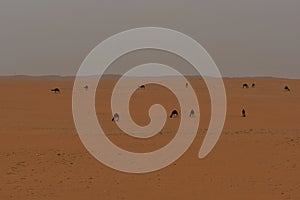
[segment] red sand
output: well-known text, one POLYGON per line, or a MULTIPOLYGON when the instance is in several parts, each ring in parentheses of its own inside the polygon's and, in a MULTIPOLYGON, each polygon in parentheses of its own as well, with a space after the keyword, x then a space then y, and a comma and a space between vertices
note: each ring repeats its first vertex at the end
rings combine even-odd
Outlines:
MULTIPOLYGON (((228 199, 232 200, 249 199, 273 200, 278 199, 300 199, 300 175, 299 171, 300 161, 299 157, 300 149, 300 125, 299 121, 300 107, 300 80, 289 80, 264 78, 250 79, 224 79, 228 98, 228 109, 227 118, 224 130, 219 141, 211 153, 204 160, 199 160, 197 156, 209 121, 210 111, 210 102, 204 82, 198 79, 190 80, 199 98, 201 111, 201 121, 198 135, 189 149, 182 157, 170 166, 159 171, 145 174, 126 174, 109 168, 93 158, 81 143, 74 126, 71 107, 73 78, 29 78, 0 78, 0 88, 1 92, 0 103, 0 199, 138 199, 228 199), (245 82, 249 84, 256 82, 256 88, 242 89, 241 85, 245 82), (55 95, 49 90, 58 86, 63 93, 55 95), (240 117, 243 106, 249 115, 245 118, 240 117), (288 84, 292 92, 285 92, 282 87, 288 84)), ((175 133, 178 126, 179 119, 169 120, 161 134, 149 139, 143 140, 134 139, 122 134, 111 120, 112 115, 106 103, 110 101, 110 89, 113 81, 104 80, 105 88, 97 91, 96 107, 100 122, 108 133, 108 137, 115 143, 125 149, 137 152, 145 152, 160 148, 171 140, 175 133)), ((178 103, 172 98, 173 94, 161 87, 151 85, 146 88, 147 92, 134 94, 131 102, 132 114, 137 123, 146 125, 150 120, 139 117, 147 115, 148 110, 143 108, 154 103, 164 104, 169 113, 178 103)))

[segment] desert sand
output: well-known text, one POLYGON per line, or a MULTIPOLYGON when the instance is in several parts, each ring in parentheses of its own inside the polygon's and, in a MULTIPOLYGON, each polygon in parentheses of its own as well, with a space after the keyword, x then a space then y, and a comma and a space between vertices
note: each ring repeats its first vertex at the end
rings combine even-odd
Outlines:
MULTIPOLYGON (((259 200, 300 199, 300 103, 300 80, 292 80, 269 78, 224 78, 228 102, 228 110, 224 130, 217 144, 211 153, 201 161, 198 157, 198 152, 207 129, 210 117, 210 99, 204 81, 194 77, 190 81, 198 96, 201 112, 201 120, 197 136, 188 151, 176 162, 161 170, 145 174, 130 174, 117 171, 104 165, 91 156, 81 142, 75 128, 72 115, 72 91, 74 78, 46 77, 1 77, 0 85, 0 199, 65 199, 130 199, 202 199, 259 200), (250 86, 253 82, 257 83, 255 88, 243 89, 242 84, 247 82, 250 86), (55 94, 50 90, 56 87, 61 89, 61 94, 55 94), (247 117, 241 118, 242 107, 246 109, 247 117), (291 88, 290 93, 283 90, 285 84, 291 88)), ((127 150, 137 152, 148 152, 162 147, 172 139, 178 127, 179 119, 168 119, 164 129, 151 139, 134 139, 122 133, 111 119, 112 114, 108 105, 114 81, 107 79, 102 81, 104 87, 97 90, 96 105, 99 122, 105 129, 109 138, 117 145, 127 150)), ((147 85, 145 90, 137 90, 130 103, 132 117, 139 125, 146 125, 149 121, 147 108, 154 103, 162 103, 168 112, 178 107, 178 103, 171 92, 164 88, 156 85, 147 85)))

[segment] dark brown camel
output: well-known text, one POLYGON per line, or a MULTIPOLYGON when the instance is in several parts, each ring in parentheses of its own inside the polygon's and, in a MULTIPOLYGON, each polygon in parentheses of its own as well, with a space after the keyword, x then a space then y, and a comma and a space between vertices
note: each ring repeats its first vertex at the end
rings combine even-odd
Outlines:
POLYGON ((115 113, 112 119, 112 121, 118 121, 119 119, 119 114, 117 113, 115 113))
POLYGON ((141 85, 140 84, 139 89, 145 89, 145 85, 141 85))
POLYGON ((173 110, 170 116, 170 118, 174 118, 178 116, 179 115, 177 110, 173 110))
POLYGON ((244 88, 249 88, 248 84, 243 84, 243 88, 246 89, 244 88))
POLYGON ((287 86, 285 86, 284 89, 286 91, 290 91, 290 88, 287 86))
POLYGON ((53 88, 55 89, 50 90, 55 93, 55 94, 60 93, 60 89, 58 88, 53 88))
POLYGON ((242 117, 246 117, 246 112, 244 108, 242 111, 242 117))
POLYGON ((190 112, 189 118, 190 117, 191 118, 195 116, 195 111, 192 109, 190 112))

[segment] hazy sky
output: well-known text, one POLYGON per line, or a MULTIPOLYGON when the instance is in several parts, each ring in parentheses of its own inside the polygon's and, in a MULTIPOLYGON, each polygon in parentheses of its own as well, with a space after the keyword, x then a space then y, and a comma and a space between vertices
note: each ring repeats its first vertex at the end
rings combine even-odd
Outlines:
POLYGON ((294 0, 148 0, 42 0, 0 0, 0 75, 12 75, 16 74, 31 75, 75 75, 81 63, 87 54, 100 42, 112 35, 125 30, 138 27, 153 26, 169 28, 182 32, 192 37, 205 47, 215 61, 224 76, 271 76, 295 78, 300 78, 300 0, 294 0))

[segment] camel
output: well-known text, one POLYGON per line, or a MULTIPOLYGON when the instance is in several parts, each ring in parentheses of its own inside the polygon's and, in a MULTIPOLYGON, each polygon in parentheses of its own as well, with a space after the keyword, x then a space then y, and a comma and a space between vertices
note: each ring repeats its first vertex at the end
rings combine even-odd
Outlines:
POLYGON ((246 112, 244 108, 242 111, 242 117, 246 117, 246 112))
POLYGON ((189 118, 190 117, 191 118, 195 116, 195 111, 192 109, 190 112, 189 118))
POLYGON ((174 118, 178 116, 178 111, 177 110, 173 110, 170 116, 170 118, 174 118))
POLYGON ((60 93, 60 89, 58 88, 53 88, 55 89, 50 90, 55 93, 55 94, 60 93))
POLYGON ((284 89, 286 91, 290 91, 290 88, 287 86, 285 86, 284 89))
POLYGON ((188 83, 186 83, 186 89, 188 87, 188 83))
POLYGON ((244 88, 249 88, 248 84, 243 84, 243 88, 246 89, 244 88))
POLYGON ((252 88, 255 88, 256 85, 254 84, 256 83, 252 83, 252 88))
POLYGON ((88 90, 88 85, 84 86, 84 89, 87 90, 88 90))
POLYGON ((139 89, 145 89, 145 85, 141 85, 140 84, 139 89))
POLYGON ((112 119, 112 121, 119 121, 119 114, 117 113, 115 113, 112 119))

